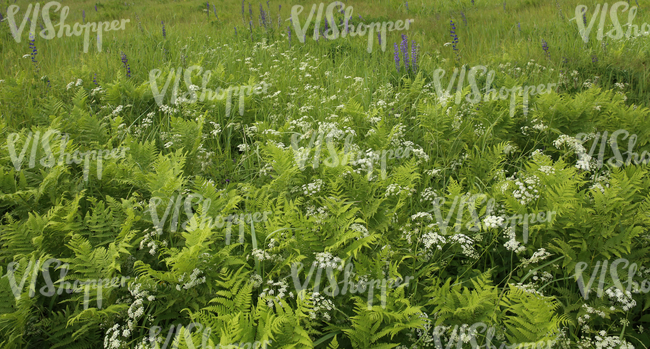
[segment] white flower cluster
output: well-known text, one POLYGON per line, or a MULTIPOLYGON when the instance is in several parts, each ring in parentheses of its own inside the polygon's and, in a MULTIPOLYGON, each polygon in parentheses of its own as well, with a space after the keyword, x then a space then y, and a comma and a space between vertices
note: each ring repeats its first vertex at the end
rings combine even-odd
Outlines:
POLYGON ((403 187, 397 184, 389 184, 386 190, 385 197, 393 196, 397 196, 403 193, 403 192, 407 193, 408 196, 411 196, 411 194, 417 191, 406 186, 403 187))
MULTIPOLYGON (((183 283, 182 289, 188 289, 198 285, 206 282, 206 278, 204 275, 202 278, 198 278, 198 277, 201 272, 198 268, 195 268, 190 276, 190 281, 184 284, 183 283)), ((186 273, 183 273, 179 278, 178 283, 183 282, 183 281, 185 277, 186 273)), ((177 283, 176 288, 179 291, 181 291, 181 285, 177 283)))
POLYGON ((464 255, 469 258, 478 259, 479 257, 478 253, 474 249, 473 244, 473 240, 467 236, 463 234, 457 234, 449 237, 449 242, 456 243, 460 244, 464 255))
POLYGON ((326 321, 331 321, 331 317, 328 312, 336 308, 331 300, 327 299, 318 292, 314 292, 311 298, 313 305, 312 311, 309 312, 310 318, 316 320, 320 312, 322 316, 326 321))
MULTIPOLYGON (((273 300, 275 299, 279 304, 283 304, 279 301, 284 299, 287 294, 288 285, 285 280, 280 280, 277 282, 273 282, 273 279, 267 280, 267 285, 259 296, 260 299, 265 299, 266 303, 269 308, 273 308, 275 304, 273 300), (277 290, 273 289, 277 287, 277 290)), ((289 297, 294 298, 293 292, 288 292, 289 297)))
POLYGON ((364 238, 369 236, 369 233, 366 227, 362 225, 357 223, 354 223, 350 225, 350 229, 358 232, 362 233, 364 238))
POLYGON ((531 202, 539 198, 539 190, 537 189, 540 185, 540 181, 538 177, 532 174, 530 177, 520 180, 519 179, 515 180, 515 185, 519 187, 513 191, 514 198, 518 200, 522 205, 526 205, 531 202))
POLYGON ((439 196, 436 190, 431 188, 425 188, 422 192, 420 196, 421 196, 420 202, 425 201, 432 201, 436 199, 439 196))
POLYGON ((313 183, 305 184, 307 185, 302 185, 302 188, 304 195, 308 195, 312 196, 315 195, 321 191, 321 188, 324 182, 320 179, 316 179, 313 183))
POLYGON ((436 248, 438 250, 442 250, 442 246, 447 243, 447 242, 444 236, 439 235, 438 233, 432 232, 430 233, 424 234, 421 239, 421 241, 424 245, 425 249, 430 250, 432 246, 436 248))
POLYGON ((530 259, 525 259, 525 257, 522 261, 522 266, 528 266, 526 265, 537 263, 544 260, 550 256, 552 255, 543 248, 540 248, 538 251, 534 252, 530 259))
POLYGON ((551 166, 540 166, 538 170, 543 173, 547 175, 550 175, 555 174, 555 168, 551 166))
POLYGON ((414 221, 417 219, 422 218, 427 219, 430 223, 433 219, 433 218, 431 214, 427 212, 419 212, 411 216, 411 220, 414 221))
POLYGON ((320 268, 331 268, 336 269, 340 271, 343 270, 343 260, 338 257, 334 257, 331 253, 327 252, 316 253, 316 261, 312 262, 320 268))
POLYGON ((621 340, 620 337, 614 336, 607 336, 607 331, 601 330, 598 335, 594 336, 595 341, 586 338, 582 335, 582 340, 578 344, 580 348, 586 348, 607 349, 633 349, 635 348, 632 344, 627 342, 625 339, 621 340))
POLYGON ((508 155, 513 153, 517 151, 518 149, 517 145, 511 144, 509 143, 504 147, 503 152, 504 154, 508 155))
MULTIPOLYGON (((157 298, 152 295, 151 296, 147 290, 141 290, 143 284, 133 283, 128 286, 128 289, 132 297, 134 297, 134 301, 130 306, 127 312, 129 319, 126 325, 122 326, 116 324, 111 328, 108 329, 104 338, 104 348, 115 349, 119 348, 123 345, 121 337, 128 339, 135 328, 139 320, 144 314, 144 307, 143 302, 145 299, 149 301, 153 301, 157 298)), ((124 345, 129 341, 124 339, 124 345)), ((163 340, 161 336, 159 340, 163 340)))
POLYGON ((305 216, 308 218, 309 217, 313 216, 316 218, 315 222, 320 225, 321 224, 325 222, 329 215, 327 211, 327 207, 322 207, 316 208, 315 206, 311 205, 306 207, 306 211, 307 211, 305 216))
POLYGON ((484 226, 488 229, 493 228, 497 228, 501 226, 505 220, 503 217, 498 216, 494 216, 490 215, 492 216, 487 216, 483 221, 484 226))
POLYGON ((637 305, 636 301, 632 298, 632 294, 628 291, 624 293, 619 289, 615 287, 611 287, 607 289, 606 288, 605 292, 608 296, 611 302, 615 304, 619 303, 624 311, 628 311, 637 305))
POLYGON ((262 277, 259 274, 255 273, 253 274, 252 274, 249 280, 249 281, 252 285, 253 288, 257 288, 262 285, 263 281, 262 277))
POLYGON ((587 170, 587 172, 590 168, 590 163, 592 159, 591 155, 586 154, 586 150, 582 144, 579 140, 573 137, 566 135, 560 135, 553 143, 555 147, 559 149, 562 145, 566 145, 578 155, 578 160, 575 166, 580 169, 587 170))
POLYGON ((504 234, 508 240, 504 245, 505 248, 510 251, 514 251, 517 254, 523 252, 526 248, 523 246, 516 240, 515 235, 515 231, 513 227, 509 226, 504 229, 504 234))
MULTIPOLYGON (((150 248, 149 253, 154 256, 158 247, 158 246, 153 238, 156 234, 157 235, 155 230, 149 231, 149 229, 145 229, 145 234, 143 239, 140 243, 139 248, 141 251, 144 247, 145 242, 147 247, 150 248)), ((163 240, 161 243, 163 247, 167 247, 167 241, 163 240)))
POLYGON ((281 260, 282 258, 276 255, 272 255, 261 249, 253 249, 251 253, 252 254, 253 258, 259 261, 270 260, 270 261, 281 260))

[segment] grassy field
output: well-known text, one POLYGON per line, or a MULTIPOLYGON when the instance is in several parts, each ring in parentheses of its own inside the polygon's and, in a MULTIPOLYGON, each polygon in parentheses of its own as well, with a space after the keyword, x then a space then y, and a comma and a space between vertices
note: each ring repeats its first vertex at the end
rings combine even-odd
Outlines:
POLYGON ((411 19, 408 29, 390 31, 382 38, 365 36, 325 37, 325 19, 307 26, 304 43, 297 36, 315 2, 163 1, 65 1, 49 9, 55 31, 67 6, 66 25, 119 21, 100 40, 92 31, 84 53, 84 35, 46 39, 40 33, 48 24, 41 15, 24 17, 35 1, 0 1, 0 214, 0 348, 205 348, 209 347, 328 348, 648 348, 650 344, 650 233, 650 141, 649 94, 650 5, 631 0, 608 4, 605 18, 594 12, 606 3, 590 0, 529 0, 357 1, 344 3, 351 16, 335 11, 336 28, 411 19), (627 33, 628 14, 635 9, 634 23, 649 36, 612 38, 598 33, 627 33), (578 23, 593 24, 585 43, 578 23), (610 14, 617 12, 621 27, 618 32, 610 14), (305 7, 291 22, 293 6, 305 7))

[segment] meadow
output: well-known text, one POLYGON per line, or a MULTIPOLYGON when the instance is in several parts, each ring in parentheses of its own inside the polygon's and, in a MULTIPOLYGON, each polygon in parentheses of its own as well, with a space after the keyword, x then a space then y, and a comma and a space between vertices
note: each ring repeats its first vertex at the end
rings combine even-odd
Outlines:
POLYGON ((324 4, 300 0, 290 2, 221 0, 59 1, 0 0, 0 249, 0 348, 188 348, 650 348, 650 107, 650 5, 634 0, 607 3, 602 0, 360 0, 324 4))

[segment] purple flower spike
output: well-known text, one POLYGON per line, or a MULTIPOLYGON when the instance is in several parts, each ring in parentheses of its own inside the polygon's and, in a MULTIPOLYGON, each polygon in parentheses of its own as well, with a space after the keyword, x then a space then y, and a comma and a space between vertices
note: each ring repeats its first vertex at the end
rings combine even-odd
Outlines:
POLYGON ((166 32, 165 28, 164 21, 161 21, 162 27, 162 33, 164 38, 166 38, 166 32))
POLYGON ((404 33, 400 36, 402 37, 402 41, 400 47, 400 49, 403 55, 404 59, 404 64, 407 72, 409 68, 408 43, 407 37, 404 33))
POLYGON ((126 70, 127 70, 127 77, 131 77, 130 65, 128 63, 128 59, 125 53, 122 52, 121 54, 122 58, 122 61, 124 65, 126 70))

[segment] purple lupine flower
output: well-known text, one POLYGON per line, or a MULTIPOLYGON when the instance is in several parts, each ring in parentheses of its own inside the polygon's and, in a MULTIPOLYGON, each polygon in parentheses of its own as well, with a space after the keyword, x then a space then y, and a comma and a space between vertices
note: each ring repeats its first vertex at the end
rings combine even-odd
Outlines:
POLYGON ((209 19, 209 13, 210 7, 209 2, 206 1, 207 11, 207 16, 209 19))
POLYGON ((519 32, 521 32, 521 28, 520 23, 519 21, 517 24, 519 32))
POLYGON ((93 81, 96 86, 99 86, 96 79, 97 75, 95 72, 94 75, 93 81))
POLYGON ((395 51, 394 58, 395 62, 397 71, 399 74, 400 67, 399 63, 400 59, 399 56, 399 52, 397 43, 394 43, 394 53, 395 51))
POLYGON ((291 31, 291 27, 289 26, 287 27, 288 31, 289 45, 291 48, 291 38, 292 36, 291 31))
POLYGON ((164 38, 166 38, 166 32, 165 28, 164 21, 161 21, 162 27, 162 33, 164 38))
POLYGON ((328 29, 328 19, 326 19, 325 22, 325 26, 323 34, 327 33, 328 29))
POLYGON ((463 11, 459 12, 461 13, 462 19, 463 20, 465 25, 467 26, 467 21, 463 11))
POLYGON ((281 5, 279 5, 278 20, 278 28, 280 28, 281 24, 281 15, 280 13, 281 9, 281 5))
POLYGON ((93 6, 95 7, 96 12, 98 12, 97 5, 93 6))
POLYGON ((249 28, 251 32, 252 35, 252 20, 250 20, 249 23, 249 28))
POLYGON ((472 5, 474 5, 474 0, 471 0, 472 5))
POLYGON ((84 24, 85 22, 85 16, 86 18, 85 14, 85 10, 82 10, 82 19, 84 24))
POLYGON ((415 72, 417 68, 417 56, 418 52, 416 43, 413 40, 411 43, 411 67, 413 72, 415 72))
POLYGON ((38 67, 37 63, 38 63, 35 58, 38 52, 37 53, 37 49, 35 45, 35 39, 34 35, 30 32, 29 35, 29 39, 30 41, 29 46, 31 50, 32 48, 31 59, 32 61, 37 69, 38 69, 38 67))
POLYGON ((593 55, 592 58, 592 63, 594 63, 598 62, 598 59, 596 55, 593 55))
POLYGON ((406 1, 406 6, 407 12, 409 12, 408 1, 406 1))
POLYGON ((363 16, 359 15, 359 20, 362 21, 362 17, 363 16))
POLYGON ((377 32, 378 40, 380 47, 381 45, 381 33, 379 32, 377 32))
POLYGON ((543 39, 542 40, 542 47, 545 52, 545 54, 546 54, 549 59, 550 57, 550 53, 549 55, 548 48, 549 50, 547 42, 543 39))
POLYGON ((244 8, 245 0, 242 0, 242 17, 244 24, 245 22, 245 15, 244 8))
POLYGON ((4 18, 1 12, 0 13, 0 20, 1 22, 4 18))
POLYGON ((583 11, 583 22, 586 26, 587 23, 586 12, 587 11, 586 8, 583 11))
POLYGON ((216 6, 213 5, 212 8, 213 6, 214 13, 217 20, 219 20, 216 9, 216 6))
POLYGON ((457 45, 459 42, 458 37, 455 31, 456 29, 455 25, 453 21, 454 20, 450 20, 451 28, 450 32, 450 36, 453 38, 452 45, 453 49, 456 54, 458 61, 460 58, 458 51, 457 45))
POLYGON ((122 61, 127 72, 127 77, 131 77, 130 65, 128 63, 128 59, 125 53, 123 52, 121 53, 122 61))
POLYGON ((253 14, 252 11, 251 3, 250 2, 248 3, 249 7, 249 19, 252 19, 253 14))
POLYGON ((264 10, 263 9, 262 5, 260 3, 260 12, 262 23, 266 29, 266 14, 264 10))
POLYGON ((403 55, 404 59, 404 64, 407 72, 409 68, 408 45, 408 42, 406 34, 402 34, 401 37, 402 37, 402 41, 400 47, 400 49, 403 55))

